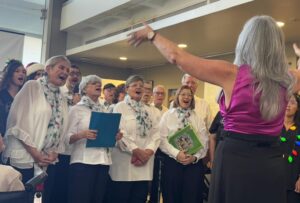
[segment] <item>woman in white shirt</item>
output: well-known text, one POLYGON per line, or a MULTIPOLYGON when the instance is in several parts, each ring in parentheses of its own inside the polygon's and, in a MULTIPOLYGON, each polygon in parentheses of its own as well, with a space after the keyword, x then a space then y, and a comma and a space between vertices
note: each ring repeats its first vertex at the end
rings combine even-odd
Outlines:
POLYGON ((43 202, 47 202, 47 196, 50 192, 53 178, 50 165, 56 162, 58 153, 64 152, 64 136, 66 128, 68 107, 59 89, 60 86, 64 85, 68 76, 70 65, 69 60, 64 56, 55 56, 47 60, 45 67, 46 75, 39 79, 26 82, 22 89, 17 94, 13 102, 8 116, 7 129, 5 136, 6 148, 3 153, 4 161, 8 163, 22 173, 23 181, 25 183, 35 175, 37 175, 43 170, 47 170, 49 176, 45 184, 45 192, 43 196, 43 202))
POLYGON ((202 119, 196 115, 195 110, 194 112, 195 102, 193 92, 190 87, 184 85, 177 90, 173 107, 164 114, 160 122, 159 126, 161 139, 160 148, 165 155, 164 161, 164 165, 162 173, 162 180, 163 202, 166 203, 182 203, 186 202, 191 203, 198 203, 203 201, 202 196, 202 187, 204 175, 204 167, 201 159, 205 157, 208 149, 208 136, 205 125, 202 119), (184 127, 190 124, 194 129, 203 147, 203 148, 194 154, 189 154, 182 150, 177 149, 168 142, 168 137, 184 127))
MULTIPOLYGON (((104 112, 104 107, 99 103, 98 99, 101 94, 101 78, 95 75, 90 75, 83 78, 79 86, 79 90, 82 97, 79 103, 78 103, 70 109, 69 116, 71 118, 69 122, 67 136, 69 137, 69 141, 72 146, 72 150, 70 164, 69 188, 68 201, 71 203, 102 203, 106 189, 106 185, 109 178, 108 172, 109 166, 112 162, 109 148, 86 148, 86 143, 88 139, 95 140, 97 132, 89 129, 89 124, 92 111, 100 112, 104 112)), ((117 140, 121 138, 121 134, 117 133, 117 140)))
POLYGON ((154 153, 159 145, 158 123, 149 107, 145 105, 141 102, 143 91, 144 80, 140 76, 134 75, 128 78, 126 82, 126 87, 127 95, 123 101, 115 105, 114 112, 122 114, 120 128, 123 134, 123 138, 118 143, 118 147, 113 149, 112 154, 112 158, 113 162, 110 168, 110 174, 112 181, 110 186, 109 201, 111 203, 145 203, 147 198, 148 190, 148 183, 152 180, 153 170, 154 153))

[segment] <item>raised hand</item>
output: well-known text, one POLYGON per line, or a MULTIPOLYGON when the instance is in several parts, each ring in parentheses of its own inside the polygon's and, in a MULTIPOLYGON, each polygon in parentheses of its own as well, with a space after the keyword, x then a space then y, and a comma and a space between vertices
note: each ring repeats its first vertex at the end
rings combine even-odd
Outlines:
POLYGON ((136 46, 138 46, 143 42, 148 41, 148 33, 153 32, 153 30, 150 26, 145 23, 144 24, 144 28, 140 30, 129 34, 130 38, 128 39, 128 43, 132 46, 138 47, 136 46))

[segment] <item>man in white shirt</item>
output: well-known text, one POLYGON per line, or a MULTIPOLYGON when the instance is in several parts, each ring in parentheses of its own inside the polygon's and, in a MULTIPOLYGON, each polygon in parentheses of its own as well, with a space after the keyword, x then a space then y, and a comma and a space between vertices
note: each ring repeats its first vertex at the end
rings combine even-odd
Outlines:
MULTIPOLYGON (((155 154, 154 164, 153 175, 153 179, 151 184, 150 199, 149 203, 158 203, 160 202, 161 184, 161 174, 163 163, 163 155, 160 149, 157 149, 156 153, 155 154)), ((165 101, 166 92, 164 86, 160 85, 158 85, 153 88, 153 103, 150 105, 152 106, 159 110, 160 114, 159 120, 160 120, 162 115, 169 109, 163 105, 164 99, 165 101)))
POLYGON ((153 88, 151 83, 149 82, 145 82, 144 85, 144 90, 143 95, 141 101, 148 106, 149 106, 151 101, 152 95, 152 88, 153 88))
POLYGON ((163 105, 164 99, 165 101, 166 92, 164 86, 160 85, 158 85, 154 87, 153 92, 153 103, 151 105, 155 107, 160 110, 161 114, 162 117, 163 113, 167 111, 169 109, 163 105))
POLYGON ((188 74, 184 74, 181 81, 182 85, 186 85, 190 87, 192 90, 194 94, 195 102, 195 113, 203 119, 207 129, 209 129, 212 121, 212 117, 211 112, 209 105, 204 99, 200 98, 195 95, 198 85, 198 81, 195 77, 191 76, 188 74))
POLYGON ((61 86, 60 90, 65 97, 66 97, 68 101, 68 105, 71 106, 75 105, 76 103, 80 101, 80 98, 78 94, 78 86, 81 81, 81 77, 82 78, 81 72, 78 66, 74 64, 72 64, 70 70, 69 75, 67 79, 66 83, 62 88, 61 86))

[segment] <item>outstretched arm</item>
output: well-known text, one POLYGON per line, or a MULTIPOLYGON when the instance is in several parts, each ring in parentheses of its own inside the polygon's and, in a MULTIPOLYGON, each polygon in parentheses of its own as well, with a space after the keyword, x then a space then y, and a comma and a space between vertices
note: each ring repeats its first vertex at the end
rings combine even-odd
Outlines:
MULTIPOLYGON (((170 63, 175 64, 182 70, 199 79, 200 80, 214 84, 222 87, 223 89, 232 88, 236 76, 237 68, 234 64, 225 61, 217 60, 209 60, 198 57, 191 54, 177 47, 177 45, 171 41, 164 37, 157 32, 155 36, 152 41, 155 46, 161 53, 170 63)), ((145 28, 136 32, 135 32, 130 35, 129 44, 136 46, 148 40, 148 33, 153 32, 152 28, 145 24, 145 28)))

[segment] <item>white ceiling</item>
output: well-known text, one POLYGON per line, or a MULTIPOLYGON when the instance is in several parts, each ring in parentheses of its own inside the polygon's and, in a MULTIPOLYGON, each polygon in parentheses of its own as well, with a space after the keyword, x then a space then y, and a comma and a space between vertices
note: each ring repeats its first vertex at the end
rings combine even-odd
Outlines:
POLYGON ((45 0, 0 0, 0 29, 17 32, 19 33, 32 35, 36 36, 41 37, 43 33, 43 26, 44 20, 40 18, 43 16, 41 10, 45 8, 45 0))
MULTIPOLYGON (((200 56, 207 57, 218 55, 225 55, 229 53, 233 53, 237 37, 242 27, 246 20, 255 15, 269 15, 279 21, 285 22, 283 29, 286 38, 286 42, 291 42, 300 41, 300 0, 255 0, 255 1, 247 3, 218 12, 207 15, 158 30, 158 32, 177 43, 186 43, 188 46, 187 51, 200 56)), ((159 66, 167 62, 150 43, 145 43, 139 48, 130 47, 125 40, 123 40, 74 54, 70 53, 69 56, 72 60, 96 64, 106 67, 129 68, 135 69, 159 66), (125 62, 119 60, 119 56, 125 56, 129 59, 125 62)))

